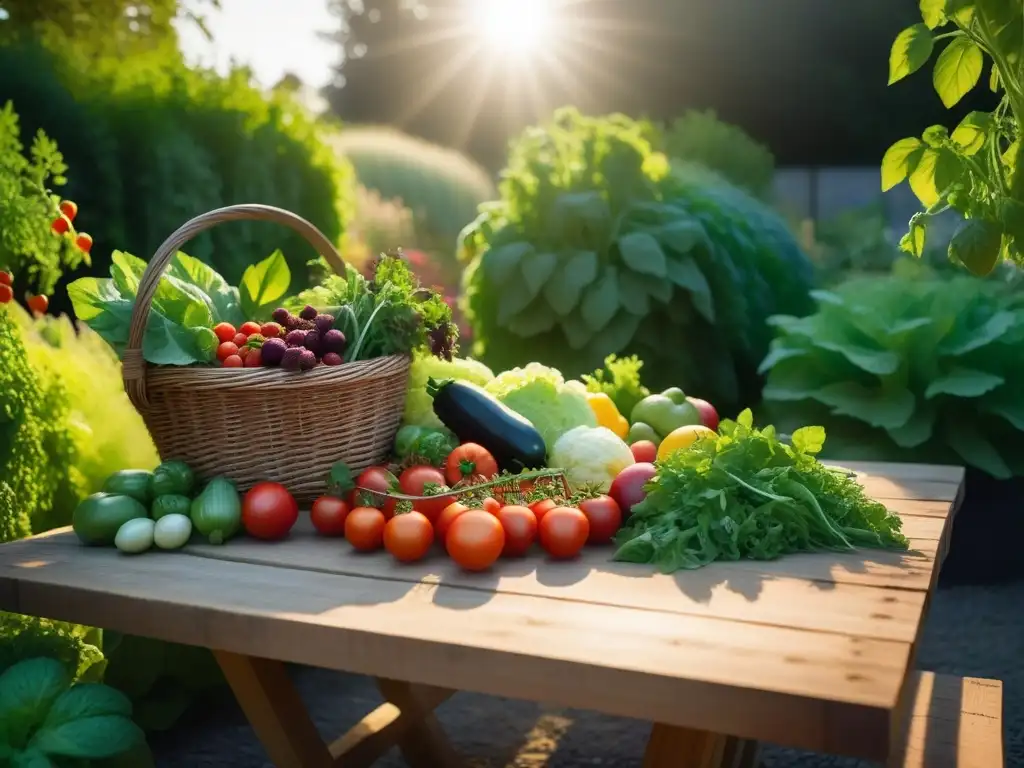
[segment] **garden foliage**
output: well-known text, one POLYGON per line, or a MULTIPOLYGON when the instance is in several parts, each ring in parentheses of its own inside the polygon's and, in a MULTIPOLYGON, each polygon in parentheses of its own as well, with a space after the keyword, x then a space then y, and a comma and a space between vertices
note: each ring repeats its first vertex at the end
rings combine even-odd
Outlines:
POLYGON ((818 312, 803 318, 778 316, 771 319, 779 334, 761 367, 769 375, 763 396, 781 430, 808 423, 823 424, 829 433, 828 450, 833 457, 968 464, 999 478, 1024 474, 1024 406, 1019 393, 1024 389, 1024 298, 1007 283, 962 276, 949 279, 917 275, 855 278, 831 291, 817 291, 818 312))
POLYGON ((672 168, 666 156, 653 150, 643 125, 621 115, 593 118, 563 108, 550 124, 529 129, 513 144, 496 203, 488 204, 462 235, 459 254, 466 262, 463 303, 475 335, 474 354, 497 371, 534 360, 555 366, 571 377, 600 368, 607 355, 637 352, 646 363, 645 378, 652 387, 681 386, 728 411, 758 397, 757 364, 766 354, 771 335, 764 319, 781 311, 800 315, 814 306, 808 296, 813 269, 781 219, 765 206, 711 172, 697 166, 672 168))

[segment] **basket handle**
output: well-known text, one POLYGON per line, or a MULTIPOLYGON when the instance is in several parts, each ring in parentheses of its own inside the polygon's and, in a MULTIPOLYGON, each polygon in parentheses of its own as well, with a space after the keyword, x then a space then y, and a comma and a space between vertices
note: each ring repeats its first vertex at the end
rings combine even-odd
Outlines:
POLYGON ((146 392, 146 367, 142 347, 152 302, 161 278, 169 263, 181 247, 197 235, 221 223, 231 221, 269 221, 285 225, 303 236, 327 261, 338 274, 345 274, 345 265, 341 256, 329 239, 312 224, 300 216, 280 208, 257 204, 239 204, 216 209, 195 217, 181 226, 164 241, 148 264, 141 278, 131 318, 127 342, 122 359, 122 375, 126 392, 137 409, 144 409, 148 404, 146 392))

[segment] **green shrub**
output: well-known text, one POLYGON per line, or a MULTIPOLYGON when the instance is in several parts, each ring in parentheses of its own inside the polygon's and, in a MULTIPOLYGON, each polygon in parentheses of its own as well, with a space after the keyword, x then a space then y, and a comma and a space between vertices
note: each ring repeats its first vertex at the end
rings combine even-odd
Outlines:
POLYGON ((654 389, 679 385, 729 411, 757 398, 760 388, 755 368, 766 352, 771 336, 764 319, 783 310, 797 314, 810 310, 811 266, 778 215, 709 171, 695 167, 671 168, 665 156, 652 150, 643 125, 621 115, 592 119, 570 109, 560 110, 549 125, 529 129, 513 145, 501 186, 501 201, 489 206, 465 232, 460 255, 465 261, 463 305, 475 334, 474 354, 497 371, 536 359, 574 376, 599 368, 608 354, 637 354, 646 362, 645 381, 654 389))
POLYGON ((740 128, 720 120, 713 110, 701 111, 692 110, 665 127, 661 150, 671 158, 700 164, 719 173, 728 181, 761 199, 769 199, 772 195, 775 170, 774 157, 769 149, 756 141, 740 128))
POLYGON ((771 319, 779 334, 761 368, 769 373, 764 398, 780 430, 808 423, 824 424, 829 436, 827 447, 831 455, 848 458, 965 463, 1001 478, 1024 473, 1024 409, 1020 396, 1024 381, 1024 298, 1006 283, 963 277, 948 279, 917 275, 858 278, 830 291, 817 292, 818 313, 799 319, 782 315, 771 319))

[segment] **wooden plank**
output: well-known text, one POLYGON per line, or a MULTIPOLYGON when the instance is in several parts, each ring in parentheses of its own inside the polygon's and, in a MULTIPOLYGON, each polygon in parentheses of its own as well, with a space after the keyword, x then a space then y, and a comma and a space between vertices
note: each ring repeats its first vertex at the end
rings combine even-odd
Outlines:
POLYGON ((0 549, 0 581, 17 583, 17 603, 2 608, 257 656, 508 697, 546 702, 834 753, 880 759, 889 752, 890 714, 899 696, 909 658, 910 644, 789 628, 445 586, 353 577, 218 561, 173 552, 118 557, 109 550, 67 546, 47 539, 12 543, 0 549))
POLYGON ((722 768, 727 739, 725 736, 684 728, 668 726, 656 722, 652 728, 642 764, 643 768, 722 768))
POLYGON ((898 514, 904 519, 911 517, 927 517, 945 519, 952 516, 955 502, 936 500, 902 499, 898 500, 887 500, 883 502, 890 510, 898 514))
POLYGON ((824 464, 832 466, 841 466, 862 474, 877 476, 884 476, 897 480, 908 481, 906 480, 937 482, 959 485, 963 482, 965 471, 963 467, 958 465, 943 465, 897 462, 878 462, 856 461, 826 460, 824 464))
POLYGON ((381 693, 386 700, 396 705, 405 717, 409 718, 410 725, 399 739, 398 745, 407 763, 413 768, 454 768, 462 763, 460 759, 443 732, 434 714, 430 693, 406 682, 379 677, 376 682, 381 693))

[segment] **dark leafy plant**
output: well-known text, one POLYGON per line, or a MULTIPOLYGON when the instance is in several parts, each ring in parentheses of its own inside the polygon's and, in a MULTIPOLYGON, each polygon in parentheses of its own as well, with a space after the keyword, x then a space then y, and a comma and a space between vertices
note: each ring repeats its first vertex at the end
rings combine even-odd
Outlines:
POLYGON ((902 139, 890 147, 882 161, 882 189, 887 190, 906 180, 926 210, 914 216, 900 247, 917 256, 925 249, 928 219, 951 208, 964 215, 965 221, 949 243, 948 254, 978 276, 990 273, 1000 259, 1024 263, 1024 149, 1019 136, 1024 114, 1024 80, 1020 64, 1024 55, 1024 8, 1018 0, 920 0, 922 22, 906 28, 897 37, 890 52, 890 85, 923 67, 939 41, 949 40, 938 56, 933 71, 933 85, 946 108, 954 108, 981 80, 987 55, 992 61, 987 87, 1001 98, 992 112, 971 111, 951 133, 940 124, 927 128, 920 139, 913 137, 902 139))
POLYGON ((946 279, 916 275, 912 277, 871 277, 852 280, 832 291, 817 291, 818 313, 805 317, 777 316, 770 320, 779 333, 760 369, 769 375, 763 398, 782 430, 812 421, 828 428, 830 454, 842 457, 966 463, 1001 479, 1024 472, 1024 406, 1019 395, 1024 385, 1024 300, 1008 284, 965 277, 946 279))
POLYGON ((468 264, 463 279, 463 306, 474 331, 474 354, 495 369, 506 369, 532 361, 553 365, 571 378, 600 367, 608 354, 640 354, 651 387, 683 386, 727 409, 758 395, 756 368, 771 338, 763 320, 772 313, 809 311, 810 265, 781 220, 761 204, 701 167, 673 169, 664 155, 653 151, 644 126, 624 116, 586 117, 573 109, 562 109, 548 125, 529 129, 513 144, 498 203, 488 204, 461 237, 461 256, 468 264))

